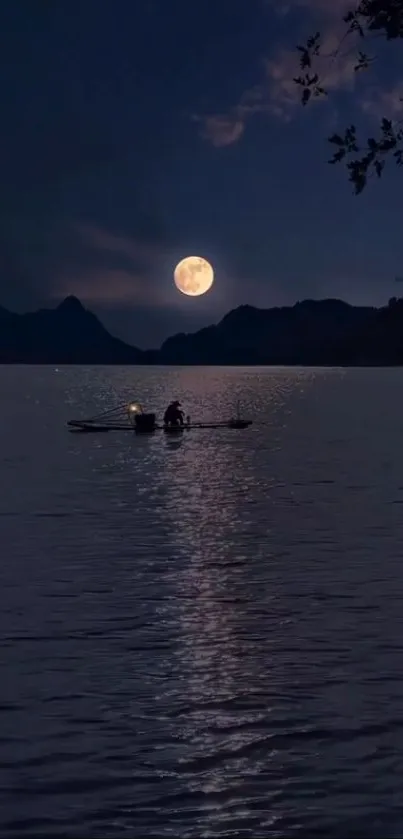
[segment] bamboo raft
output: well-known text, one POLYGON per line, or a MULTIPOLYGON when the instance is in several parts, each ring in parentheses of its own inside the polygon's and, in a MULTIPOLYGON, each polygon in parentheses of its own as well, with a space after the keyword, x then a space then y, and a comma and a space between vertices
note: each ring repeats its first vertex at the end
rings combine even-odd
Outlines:
POLYGON ((173 435, 178 435, 196 429, 225 429, 242 430, 251 426, 253 421, 241 418, 238 403, 236 416, 226 421, 192 422, 189 415, 183 425, 168 425, 156 422, 156 414, 144 412, 142 406, 137 403, 131 403, 118 406, 88 419, 76 420, 69 420, 66 425, 71 433, 104 433, 116 431, 121 432, 128 432, 138 434, 149 434, 158 431, 173 435))

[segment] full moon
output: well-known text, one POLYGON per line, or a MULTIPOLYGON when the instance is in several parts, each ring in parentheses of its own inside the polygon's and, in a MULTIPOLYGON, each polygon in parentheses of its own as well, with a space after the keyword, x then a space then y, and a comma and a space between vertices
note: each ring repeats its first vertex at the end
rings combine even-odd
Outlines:
POLYGON ((184 294, 190 296, 199 296, 205 294, 212 286, 214 279, 214 274, 213 269, 209 262, 202 257, 192 256, 188 256, 180 261, 176 267, 174 273, 174 281, 178 290, 184 294))

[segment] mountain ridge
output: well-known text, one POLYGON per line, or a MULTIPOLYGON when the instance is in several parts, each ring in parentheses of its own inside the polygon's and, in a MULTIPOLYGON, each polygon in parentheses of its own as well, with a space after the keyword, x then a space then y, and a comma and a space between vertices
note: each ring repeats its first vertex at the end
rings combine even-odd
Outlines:
POLYGON ((120 340, 111 335, 96 316, 89 310, 74 296, 69 296, 54 308, 42 308, 36 311, 19 314, 0 307, 0 363, 99 364, 129 364, 146 363, 147 353, 120 340))
POLYGON ((49 364, 113 364, 248 365, 301 364, 322 366, 403 365, 403 299, 393 298, 384 307, 356 306, 336 298, 298 300, 294 305, 264 309, 245 304, 229 311, 218 323, 209 325, 193 333, 178 333, 167 338, 157 350, 142 350, 111 335, 95 314, 85 307, 76 296, 68 296, 54 308, 42 308, 34 312, 18 314, 0 306, 0 363, 49 364))

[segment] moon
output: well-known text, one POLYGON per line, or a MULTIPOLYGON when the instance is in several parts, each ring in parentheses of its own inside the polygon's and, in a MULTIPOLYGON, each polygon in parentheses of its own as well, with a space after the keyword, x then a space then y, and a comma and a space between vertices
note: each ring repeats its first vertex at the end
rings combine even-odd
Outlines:
POLYGON ((199 296, 204 294, 211 289, 214 279, 214 272, 212 266, 206 259, 196 256, 188 256, 180 261, 176 267, 174 273, 174 281, 178 290, 184 294, 190 296, 199 296))

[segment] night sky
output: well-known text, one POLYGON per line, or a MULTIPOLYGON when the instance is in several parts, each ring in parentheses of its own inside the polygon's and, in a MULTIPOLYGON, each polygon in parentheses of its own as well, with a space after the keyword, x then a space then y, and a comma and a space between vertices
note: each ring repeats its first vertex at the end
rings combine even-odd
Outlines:
POLYGON ((355 303, 382 303, 395 293, 394 275, 403 274, 402 171, 392 168, 357 199, 342 168, 327 165, 331 152, 325 137, 354 120, 370 135, 385 103, 395 116, 401 105, 394 77, 394 54, 378 62, 375 75, 355 79, 348 56, 328 68, 328 82, 334 93, 329 102, 302 109, 292 77, 295 73, 295 46, 321 24, 331 45, 338 35, 345 0, 201 0, 13 0, 0 6, 1 154, 0 304, 20 312, 55 304, 68 294, 76 294, 114 333, 138 346, 156 346, 172 332, 192 330, 216 321, 241 302, 270 307, 308 297, 338 296, 355 303), (217 272, 215 286, 204 298, 186 298, 175 290, 171 274, 178 259, 193 253, 209 258, 217 272))

